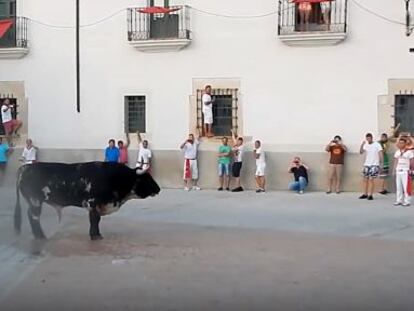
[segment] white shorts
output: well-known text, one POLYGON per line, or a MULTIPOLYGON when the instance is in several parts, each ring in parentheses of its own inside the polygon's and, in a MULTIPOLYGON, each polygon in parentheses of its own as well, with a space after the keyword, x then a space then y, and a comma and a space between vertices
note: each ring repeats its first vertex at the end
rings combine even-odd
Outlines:
POLYGON ((256 165, 256 169, 255 176, 265 176, 265 174, 266 164, 263 163, 261 164, 256 165))
POLYGON ((204 120, 204 124, 209 124, 209 125, 213 124, 213 115, 212 111, 205 111, 204 113, 203 111, 204 120))
POLYGON ((197 180, 198 178, 198 165, 197 160, 189 160, 185 159, 184 164, 184 170, 183 179, 186 180, 192 179, 193 180, 197 180))

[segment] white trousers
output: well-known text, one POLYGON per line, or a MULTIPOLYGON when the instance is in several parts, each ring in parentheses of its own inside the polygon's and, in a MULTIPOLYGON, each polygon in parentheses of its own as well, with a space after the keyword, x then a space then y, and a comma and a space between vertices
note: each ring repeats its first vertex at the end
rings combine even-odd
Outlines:
POLYGON ((399 203, 410 204, 411 196, 411 177, 408 171, 397 171, 396 176, 396 180, 397 202, 399 203))

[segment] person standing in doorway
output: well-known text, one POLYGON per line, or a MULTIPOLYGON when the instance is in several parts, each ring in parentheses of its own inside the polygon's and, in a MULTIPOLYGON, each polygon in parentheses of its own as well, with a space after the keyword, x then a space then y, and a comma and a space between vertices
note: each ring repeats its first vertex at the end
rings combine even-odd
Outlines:
POLYGON ((129 133, 126 133, 126 144, 121 140, 118 141, 119 157, 119 163, 126 165, 128 165, 129 161, 128 153, 128 149, 130 145, 130 140, 129 133))
POLYGON ((24 163, 22 164, 32 164, 36 162, 37 162, 37 153, 38 149, 37 147, 33 145, 33 143, 31 139, 27 139, 26 141, 26 145, 24 149, 20 160, 24 163))
POLYGON ((363 172, 364 180, 363 184, 364 192, 358 199, 364 199, 373 200, 373 195, 375 184, 375 179, 377 179, 379 175, 383 161, 383 154, 381 145, 377 142, 373 142, 373 137, 371 133, 367 133, 366 136, 366 140, 363 141, 360 148, 360 155, 365 154, 365 158, 363 172))
POLYGON ((12 114, 12 110, 15 106, 10 103, 10 99, 5 99, 3 100, 3 104, 1 106, 1 113, 2 121, 6 136, 8 144, 11 146, 13 146, 12 138, 13 134, 17 136, 19 136, 17 132, 20 128, 22 126, 22 122, 13 118, 12 114))
POLYGON ((213 137, 214 135, 212 131, 213 117, 213 102, 214 102, 211 94, 212 90, 211 86, 207 85, 202 96, 202 109, 204 120, 204 134, 208 137, 213 137))
POLYGON ((289 184, 289 190, 293 191, 297 191, 299 194, 303 194, 309 182, 308 175, 308 167, 302 163, 301 159, 299 157, 295 157, 292 161, 288 172, 294 175, 294 181, 289 184))
POLYGON ((232 148, 234 159, 232 169, 232 174, 235 180, 235 188, 231 191, 234 192, 241 192, 245 189, 241 186, 240 176, 242 167, 243 156, 244 150, 244 141, 242 137, 237 137, 233 131, 232 132, 233 146, 233 150, 232 148))
POLYGON ((230 186, 230 173, 231 155, 232 149, 228 144, 228 138, 223 136, 222 140, 222 144, 219 148, 218 153, 218 167, 219 181, 220 187, 219 185, 218 191, 223 191, 225 187, 225 190, 230 191, 229 184, 230 186))
POLYGON ((190 191, 191 181, 193 182, 192 190, 202 190, 198 186, 198 180, 199 176, 198 171, 198 160, 197 162, 198 154, 198 148, 200 144, 199 140, 200 136, 200 132, 197 140, 193 134, 189 134, 187 140, 181 144, 180 148, 184 153, 184 175, 183 177, 185 186, 184 191, 190 191))
POLYGON ((265 192, 265 185, 266 181, 265 177, 266 167, 266 160, 265 151, 263 151, 261 141, 257 140, 255 142, 254 156, 256 160, 256 166, 255 179, 257 187, 256 193, 260 193, 265 192))
POLYGON ((388 152, 389 146, 389 141, 387 133, 383 133, 380 138, 379 143, 381 145, 383 154, 383 168, 380 174, 380 194, 384 195, 388 194, 387 187, 386 188, 387 181, 389 174, 390 164, 388 152))
POLYGON ((148 140, 142 140, 142 138, 140 132, 137 132, 138 144, 139 147, 136 167, 148 172, 151 172, 152 160, 152 152, 149 148, 149 145, 148 140))
POLYGON ((398 149, 395 153, 394 158, 394 162, 393 171, 396 177, 396 184, 397 194, 396 192, 397 199, 394 205, 400 205, 408 207, 410 205, 411 193, 412 190, 411 185, 412 180, 411 177, 411 172, 414 168, 414 151, 407 149, 407 139, 403 138, 400 138, 397 144, 398 149))
POLYGON ((335 187, 335 191, 338 195, 341 190, 341 183, 344 164, 345 154, 347 151, 347 147, 343 144, 342 139, 339 135, 336 135, 332 141, 326 146, 325 150, 330 153, 329 167, 328 172, 328 185, 327 194, 332 193, 332 188, 335 187))
POLYGON ((108 146, 105 150, 105 162, 113 162, 117 163, 119 159, 119 150, 115 145, 115 141, 114 139, 110 139, 108 145, 108 146))

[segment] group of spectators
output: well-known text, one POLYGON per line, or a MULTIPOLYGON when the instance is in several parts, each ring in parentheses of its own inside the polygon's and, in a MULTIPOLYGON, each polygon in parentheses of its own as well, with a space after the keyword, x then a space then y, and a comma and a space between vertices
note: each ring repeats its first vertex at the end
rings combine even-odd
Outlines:
MULTIPOLYGON (((110 139, 106 148, 104 156, 106 162, 114 162, 123 164, 127 166, 129 162, 128 149, 130 145, 130 138, 128 132, 126 135, 126 144, 121 140, 118 141, 117 146, 114 139, 110 139)), ((137 160, 136 167, 149 172, 151 168, 152 152, 149 148, 147 140, 142 140, 141 134, 137 131, 138 142, 139 148, 137 160)))

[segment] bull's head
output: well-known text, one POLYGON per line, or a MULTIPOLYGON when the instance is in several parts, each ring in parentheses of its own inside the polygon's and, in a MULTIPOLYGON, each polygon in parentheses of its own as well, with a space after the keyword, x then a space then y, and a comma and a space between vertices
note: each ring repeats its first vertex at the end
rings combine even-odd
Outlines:
POLYGON ((159 193, 161 189, 149 173, 143 170, 137 168, 136 173, 136 179, 135 184, 133 190, 137 196, 144 199, 150 196, 154 196, 158 194, 159 193))

